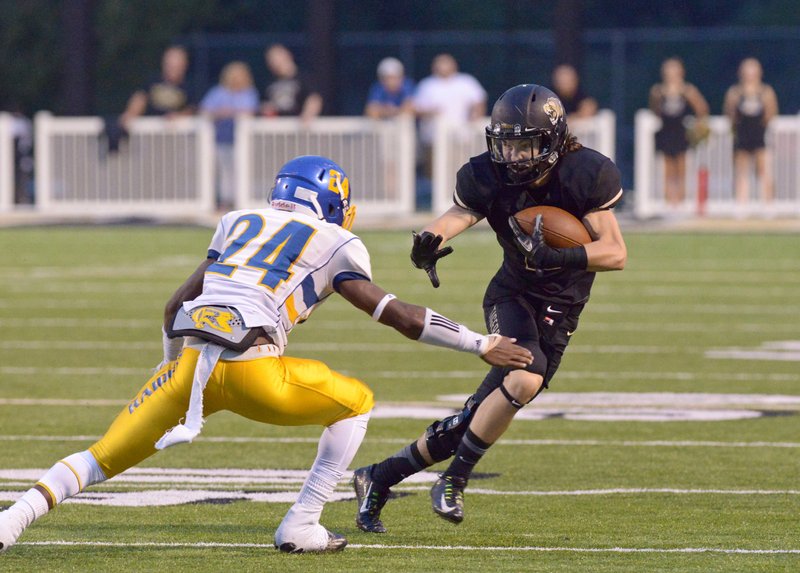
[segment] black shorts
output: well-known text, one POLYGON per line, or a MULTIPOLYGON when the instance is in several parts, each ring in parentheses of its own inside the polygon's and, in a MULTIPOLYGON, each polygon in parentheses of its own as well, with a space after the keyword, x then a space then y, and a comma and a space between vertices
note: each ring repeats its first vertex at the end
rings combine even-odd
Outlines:
POLYGON ((735 129, 734 136, 734 150, 753 152, 766 148, 765 135, 766 130, 760 117, 745 117, 741 118, 735 129))
POLYGON ((686 130, 683 124, 683 116, 679 117, 662 117, 663 124, 662 127, 655 135, 655 142, 656 150, 670 157, 676 157, 686 153, 689 146, 686 134, 686 130))
MULTIPOLYGON (((559 366, 562 355, 578 325, 579 316, 585 304, 569 305, 542 300, 527 293, 510 289, 505 284, 499 273, 492 281, 487 289, 483 304, 485 318, 488 331, 517 339, 517 344, 530 350, 534 358, 533 363, 526 368, 527 371, 541 375, 544 379, 543 388, 549 387, 549 383, 559 366)), ((493 367, 474 395, 476 400, 480 402, 502 383, 509 369, 493 367)))

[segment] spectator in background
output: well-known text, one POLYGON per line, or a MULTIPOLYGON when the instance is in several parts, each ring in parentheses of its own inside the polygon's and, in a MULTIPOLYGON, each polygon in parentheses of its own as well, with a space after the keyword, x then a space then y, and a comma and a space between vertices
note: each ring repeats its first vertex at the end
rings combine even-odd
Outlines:
POLYGON ((728 89, 724 101, 724 113, 730 119, 734 133, 735 186, 737 203, 742 213, 749 196, 753 163, 755 163, 756 175, 762 201, 769 204, 773 197, 773 184, 765 142, 766 128, 770 120, 778 114, 778 103, 776 95, 772 87, 762 82, 763 71, 760 62, 754 58, 747 58, 740 63, 738 72, 739 82, 728 89))
POLYGON ((323 99, 321 95, 310 87, 308 79, 300 73, 292 53, 284 46, 280 44, 274 44, 265 51, 265 58, 266 64, 274 79, 266 88, 264 94, 265 98, 262 107, 262 114, 266 116, 299 116, 306 123, 321 114, 323 105, 323 99))
POLYGON ((33 177, 34 163, 33 152, 34 132, 33 123, 23 110, 22 106, 15 102, 11 102, 8 106, 0 106, 0 111, 7 110, 11 117, 11 134, 13 138, 13 162, 14 204, 32 204, 34 200, 34 190, 33 177))
POLYGON ((235 61, 225 65, 220 75, 220 83, 209 91, 201 101, 200 111, 214 119, 215 129, 217 177, 218 177, 217 204, 223 210, 230 210, 234 206, 236 191, 235 164, 233 151, 235 119, 237 115, 244 114, 251 115, 257 113, 259 106, 259 95, 255 87, 250 69, 246 63, 235 61))
POLYGON ((655 135, 656 150, 664 155, 664 192, 668 207, 676 208, 682 204, 685 198, 686 160, 686 152, 689 146, 689 137, 686 130, 694 120, 699 125, 707 125, 709 110, 706 100, 695 86, 685 81, 685 69, 681 59, 672 56, 663 62, 661 68, 661 82, 652 86, 649 96, 649 107, 662 121, 661 129, 655 135))
POLYGON ((188 52, 181 46, 170 46, 163 52, 160 75, 154 78, 145 86, 134 93, 129 100, 125 110, 118 120, 125 132, 129 130, 131 121, 137 117, 144 115, 154 115, 171 116, 177 114, 186 114, 194 112, 195 100, 186 82, 186 74, 189 62, 188 52))
POLYGON ((553 90, 562 102, 568 118, 584 118, 593 116, 597 111, 598 105, 595 99, 584 94, 580 86, 580 81, 577 71, 572 65, 566 64, 561 64, 554 69, 552 75, 552 82, 553 90))
POLYGON ((419 135, 423 164, 423 175, 430 178, 432 169, 432 148, 436 117, 443 117, 455 124, 462 125, 486 115, 487 93, 475 77, 459 71, 457 62, 453 56, 447 53, 436 55, 432 62, 432 74, 420 81, 414 95, 414 103, 415 111, 420 118, 419 135))
POLYGON ((395 57, 387 57, 380 62, 377 68, 378 81, 373 83, 369 92, 364 114, 372 119, 386 119, 394 117, 401 113, 409 113, 413 111, 413 102, 412 98, 414 87, 413 81, 405 77, 403 63, 395 57))

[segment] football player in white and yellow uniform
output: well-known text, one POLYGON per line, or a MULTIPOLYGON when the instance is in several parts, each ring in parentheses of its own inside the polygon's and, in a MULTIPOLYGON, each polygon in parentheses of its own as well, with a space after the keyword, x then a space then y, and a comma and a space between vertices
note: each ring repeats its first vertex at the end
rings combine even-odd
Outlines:
POLYGON ((275 533, 275 547, 288 552, 340 551, 346 544, 345 538, 329 531, 318 522, 324 505, 353 458, 363 438, 374 401, 372 391, 361 381, 333 371, 320 361, 283 356, 288 334, 334 291, 379 322, 391 326, 409 338, 479 355, 491 365, 523 368, 531 362, 531 354, 500 335, 479 335, 427 308, 404 303, 371 282, 369 253, 358 237, 349 231, 356 210, 350 203, 349 181, 343 169, 331 160, 317 156, 303 156, 286 163, 277 175, 270 208, 236 211, 223 216, 212 239, 207 258, 168 301, 165 311, 164 360, 158 370, 117 417, 104 436, 87 450, 70 455, 56 464, 8 510, 0 514, 0 552, 12 546, 26 527, 57 504, 93 484, 107 480, 166 447, 191 440, 200 432, 204 417, 224 409, 261 422, 280 425, 324 425, 316 459, 294 505, 289 510, 275 533))

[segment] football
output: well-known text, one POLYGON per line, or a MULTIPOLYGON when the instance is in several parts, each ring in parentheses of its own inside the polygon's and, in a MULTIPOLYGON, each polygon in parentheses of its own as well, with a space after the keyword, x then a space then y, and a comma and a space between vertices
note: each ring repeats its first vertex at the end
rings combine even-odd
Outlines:
POLYGON ((513 216, 521 228, 528 234, 532 233, 537 215, 542 214, 542 225, 545 242, 550 246, 556 248, 573 247, 587 244, 592 241, 589 233, 581 221, 567 211, 551 206, 534 206, 518 212, 513 216))

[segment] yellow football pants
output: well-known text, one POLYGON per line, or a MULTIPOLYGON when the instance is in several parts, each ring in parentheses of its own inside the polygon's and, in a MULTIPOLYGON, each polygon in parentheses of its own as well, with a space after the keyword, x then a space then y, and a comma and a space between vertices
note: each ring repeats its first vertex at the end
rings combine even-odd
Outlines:
MULTIPOLYGON (((260 422, 278 425, 330 425, 340 420, 369 412, 374 404, 373 393, 363 382, 331 370, 323 363, 315 360, 286 357, 268 357, 247 361, 218 361, 204 392, 204 418, 220 410, 227 410, 260 422)), ((113 422, 104 436, 89 449, 108 478, 128 469, 155 453, 155 442, 168 430, 180 422, 187 411, 195 367, 200 352, 191 348, 184 348, 177 361, 169 363, 156 372, 113 422)))

